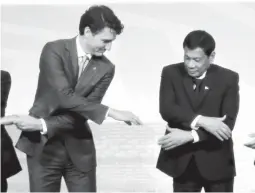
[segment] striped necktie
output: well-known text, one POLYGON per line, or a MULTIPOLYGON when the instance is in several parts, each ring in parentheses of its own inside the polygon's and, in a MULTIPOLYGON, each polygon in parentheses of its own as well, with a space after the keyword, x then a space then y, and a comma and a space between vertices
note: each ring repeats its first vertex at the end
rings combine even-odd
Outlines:
POLYGON ((85 55, 80 57, 79 58, 79 72, 78 79, 80 77, 86 66, 89 60, 89 58, 85 55))

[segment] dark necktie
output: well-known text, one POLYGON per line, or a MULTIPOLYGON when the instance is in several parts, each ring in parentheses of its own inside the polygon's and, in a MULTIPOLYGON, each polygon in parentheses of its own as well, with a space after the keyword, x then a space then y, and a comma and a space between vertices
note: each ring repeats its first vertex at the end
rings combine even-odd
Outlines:
POLYGON ((193 78, 193 82, 196 86, 194 90, 195 93, 198 94, 200 93, 201 89, 201 87, 203 79, 199 79, 193 78))

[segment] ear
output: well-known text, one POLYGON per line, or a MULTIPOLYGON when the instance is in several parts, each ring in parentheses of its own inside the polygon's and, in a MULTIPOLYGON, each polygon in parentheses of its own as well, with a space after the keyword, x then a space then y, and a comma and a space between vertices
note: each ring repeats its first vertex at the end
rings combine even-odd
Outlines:
POLYGON ((91 30, 88 26, 84 28, 84 36, 87 37, 91 36, 92 34, 91 30))
POLYGON ((214 50, 209 57, 210 64, 214 62, 215 56, 216 54, 214 50))

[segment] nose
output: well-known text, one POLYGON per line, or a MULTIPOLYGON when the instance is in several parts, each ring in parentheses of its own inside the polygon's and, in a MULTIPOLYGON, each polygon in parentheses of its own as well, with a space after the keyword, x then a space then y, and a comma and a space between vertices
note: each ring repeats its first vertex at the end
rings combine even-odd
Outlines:
POLYGON ((187 67, 190 68, 194 68, 195 66, 195 62, 194 64, 193 60, 191 60, 187 62, 187 67))
POLYGON ((105 49, 109 51, 110 51, 112 44, 112 42, 110 42, 106 44, 105 49))

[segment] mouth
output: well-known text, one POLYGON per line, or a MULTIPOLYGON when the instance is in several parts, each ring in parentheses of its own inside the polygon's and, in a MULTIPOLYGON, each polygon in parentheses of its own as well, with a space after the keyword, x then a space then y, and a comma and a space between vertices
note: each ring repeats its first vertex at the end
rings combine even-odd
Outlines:
POLYGON ((194 74, 198 72, 195 70, 189 70, 188 68, 188 72, 191 74, 194 74))
POLYGON ((103 53, 107 50, 104 49, 102 50, 98 50, 98 52, 103 53))

